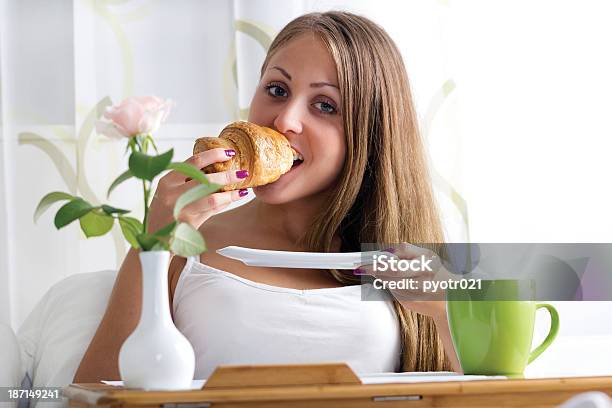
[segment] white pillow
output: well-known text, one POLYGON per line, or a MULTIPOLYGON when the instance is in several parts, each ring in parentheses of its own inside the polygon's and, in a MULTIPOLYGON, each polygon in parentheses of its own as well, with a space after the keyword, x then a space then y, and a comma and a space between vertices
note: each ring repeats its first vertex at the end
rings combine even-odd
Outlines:
MULTIPOLYGON (((0 387, 5 387, 18 388, 24 376, 20 358, 20 351, 18 343, 14 333, 11 327, 4 324, 0 323, 0 387)), ((0 402, 0 407, 12 407, 16 406, 16 402, 0 402)))
MULTIPOLYGON (((32 379, 32 387, 63 387, 71 383, 77 368, 104 314, 117 271, 107 270, 73 275, 55 284, 41 299, 19 329, 18 338, 22 353, 21 358, 24 372, 32 379)), ((60 405, 66 405, 65 399, 60 405)), ((32 401, 32 406, 37 401, 32 401)))
POLYGON ((597 391, 592 391, 585 393, 579 394, 573 397, 569 400, 564 403, 557 408, 612 408, 612 400, 605 393, 597 391))

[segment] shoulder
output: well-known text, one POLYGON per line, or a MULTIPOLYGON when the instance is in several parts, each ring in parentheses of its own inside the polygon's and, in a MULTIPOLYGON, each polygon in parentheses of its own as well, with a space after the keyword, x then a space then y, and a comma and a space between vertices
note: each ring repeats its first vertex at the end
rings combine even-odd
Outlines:
MULTIPOLYGON (((199 231, 205 239, 206 245, 208 250, 220 248, 227 239, 227 235, 237 231, 237 227, 239 223, 234 210, 216 214, 205 222, 199 229, 199 231)), ((174 256, 170 263, 168 275, 168 281, 171 299, 173 299, 175 289, 181 274, 185 267, 187 261, 185 257, 174 256)))

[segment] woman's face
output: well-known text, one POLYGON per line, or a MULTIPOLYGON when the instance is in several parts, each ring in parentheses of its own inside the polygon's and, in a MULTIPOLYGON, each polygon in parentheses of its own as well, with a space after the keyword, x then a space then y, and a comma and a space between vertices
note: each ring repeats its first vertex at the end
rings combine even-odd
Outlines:
POLYGON ((293 148, 303 156, 304 161, 293 168, 273 183, 254 188, 256 196, 266 203, 277 204, 289 202, 320 193, 333 186, 342 168, 346 152, 346 143, 341 115, 340 96, 335 64, 324 43, 313 34, 300 35, 277 51, 270 61, 258 85, 250 107, 249 120, 254 123, 274 129, 286 136, 293 148))

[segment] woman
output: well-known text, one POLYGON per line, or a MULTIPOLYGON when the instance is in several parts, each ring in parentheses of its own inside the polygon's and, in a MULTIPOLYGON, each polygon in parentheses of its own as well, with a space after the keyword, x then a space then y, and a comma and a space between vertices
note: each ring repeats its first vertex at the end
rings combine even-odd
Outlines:
MULTIPOLYGON (((214 250, 230 245, 279 250, 337 252, 360 251, 360 243, 443 242, 443 236, 428 177, 407 76, 399 51, 384 30, 365 18, 344 12, 306 14, 289 23, 273 41, 262 67, 261 78, 250 106, 249 121, 280 131, 305 160, 273 183, 253 189, 256 197, 243 206, 218 214, 229 204, 246 196, 246 190, 215 193, 185 208, 179 218, 201 230, 209 249, 197 260, 172 257, 169 280, 173 317, 178 328, 188 337, 196 351, 196 378, 205 378, 217 364, 347 361, 358 371, 423 371, 460 369, 449 334, 443 302, 399 301, 391 298, 386 302, 361 302, 358 276, 337 271, 251 267, 216 254, 214 250)), ((120 346, 139 321, 141 283, 137 253, 131 250, 120 269, 107 310, 75 376, 75 382, 89 382, 119 377, 117 359, 120 346)), ((174 203, 180 194, 195 184, 174 171, 161 179, 151 206, 149 230, 155 230, 171 221, 174 203)), ((200 168, 232 158, 233 152, 215 148, 192 157, 186 161, 200 168)), ((217 184, 233 184, 246 176, 243 172, 210 174, 208 179, 217 184)), ((411 257, 406 245, 397 254, 401 257, 411 257)))

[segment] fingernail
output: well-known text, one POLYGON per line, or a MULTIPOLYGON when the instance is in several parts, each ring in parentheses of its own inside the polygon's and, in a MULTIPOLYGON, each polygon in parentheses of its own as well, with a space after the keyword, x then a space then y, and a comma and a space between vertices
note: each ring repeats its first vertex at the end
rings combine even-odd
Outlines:
POLYGON ((236 153, 235 150, 231 149, 227 149, 226 151, 225 149, 225 153, 227 157, 231 157, 235 156, 236 153))
POLYGON ((359 268, 357 268, 353 270, 353 275, 365 275, 366 273, 363 269, 359 268))
POLYGON ((246 189, 240 189, 239 192, 239 196, 242 197, 246 196, 248 194, 248 190, 246 189))
POLYGON ((396 249, 391 247, 386 249, 383 251, 391 253, 395 253, 396 250, 394 250, 396 249))
POLYGON ((246 178, 250 175, 249 174, 247 170, 238 170, 240 171, 236 171, 236 176, 237 178, 242 179, 246 178))

